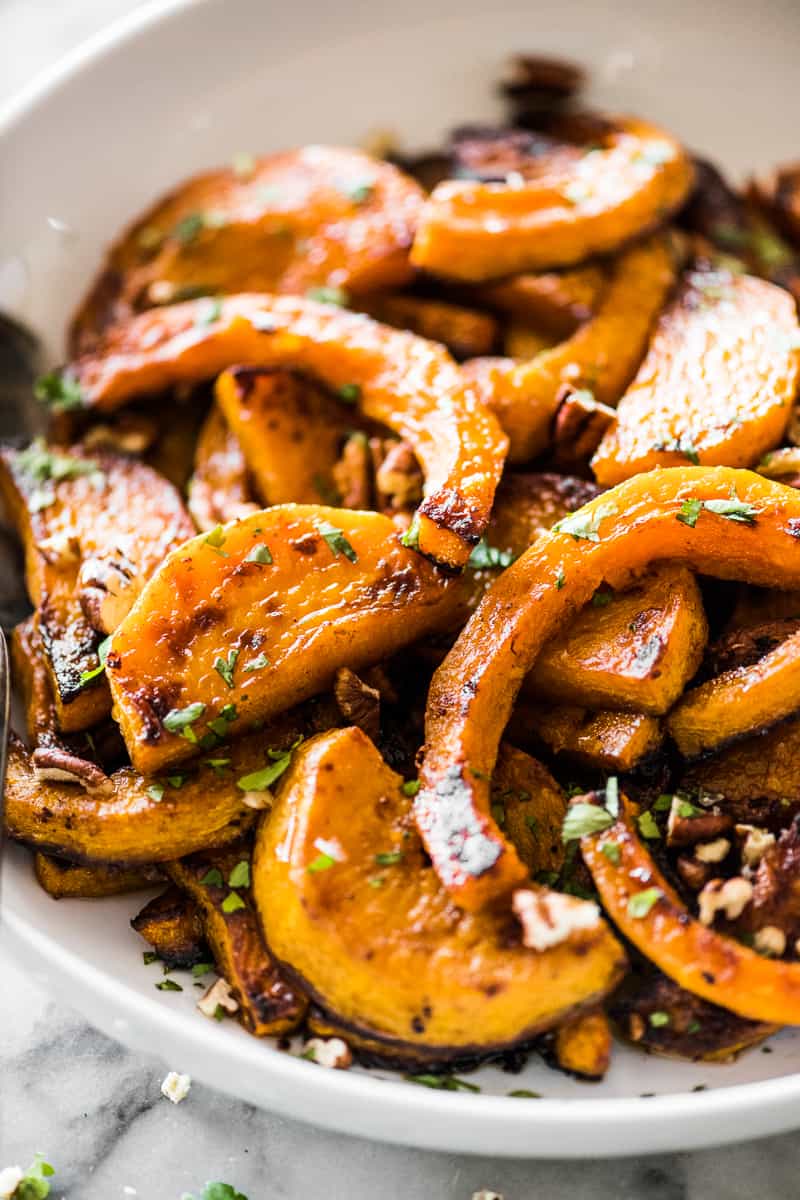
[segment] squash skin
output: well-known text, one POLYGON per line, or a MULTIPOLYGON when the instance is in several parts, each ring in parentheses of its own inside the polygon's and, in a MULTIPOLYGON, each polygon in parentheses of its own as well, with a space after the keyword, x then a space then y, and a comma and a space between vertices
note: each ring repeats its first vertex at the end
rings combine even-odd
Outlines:
POLYGON ((749 1020, 778 1025, 800 1023, 800 964, 768 959, 740 943, 704 926, 692 917, 673 888, 667 882, 635 832, 637 808, 622 797, 620 817, 611 828, 600 834, 581 838, 581 851, 607 913, 625 936, 662 971, 682 987, 749 1020), (642 918, 631 917, 628 906, 633 896, 652 886, 663 893, 642 918), (602 844, 616 845, 619 851, 619 864, 612 863, 600 850, 602 844))
POLYGON ((800 377, 800 349, 792 348, 800 335, 795 303, 785 291, 762 280, 720 272, 690 271, 677 296, 662 316, 639 372, 618 406, 618 421, 608 429, 591 463, 599 484, 610 487, 633 475, 660 466, 680 465, 691 454, 702 464, 748 467, 757 463, 766 452, 778 444, 786 428, 800 377), (659 447, 679 446, 684 441, 689 451, 659 447))
POLYGON ((589 388, 598 402, 614 407, 632 378, 644 354, 651 328, 675 280, 672 253, 665 238, 656 236, 623 252, 610 269, 609 281, 593 316, 566 340, 523 363, 500 359, 467 364, 485 404, 493 411, 510 441, 509 458, 514 464, 532 460, 547 447, 561 389, 566 383, 575 388, 589 388))
POLYGON ((527 1039, 608 990, 622 971, 624 954, 603 922, 540 954, 523 948, 509 910, 472 916, 456 910, 425 863, 422 850, 411 826, 410 803, 400 789, 402 778, 389 769, 361 730, 351 728, 317 736, 297 753, 271 818, 260 825, 254 855, 253 890, 267 941, 273 953, 305 981, 315 1002, 334 1020, 394 1049, 423 1047, 440 1060, 495 1051, 527 1039), (319 841, 335 839, 346 857, 325 870, 307 870, 321 854, 319 841), (375 854, 401 852, 402 859, 385 865, 375 861, 375 854), (370 878, 382 877, 383 886, 370 886, 370 878), (348 820, 342 821, 342 801, 347 804, 348 820))
POLYGON ((585 536, 555 530, 541 536, 533 546, 498 578, 432 678, 426 713, 426 743, 420 773, 422 786, 414 802, 417 823, 439 877, 460 905, 474 909, 509 891, 521 881, 525 870, 489 815, 488 784, 501 736, 522 681, 546 643, 590 598, 601 583, 623 588, 633 575, 657 560, 677 560, 712 576, 795 590, 800 582, 800 494, 746 471, 714 467, 666 469, 637 476, 586 505, 571 521, 585 536), (678 519, 685 501, 730 500, 732 489, 742 503, 753 506, 755 524, 736 522, 702 509, 693 527, 678 519), (464 828, 468 829, 467 864, 464 857, 464 828))
POLYGON ((657 719, 646 714, 610 711, 592 712, 577 707, 548 704, 535 704, 524 699, 516 705, 508 726, 508 735, 526 745, 530 742, 545 746, 553 753, 595 769, 613 772, 628 772, 654 754, 664 741, 662 727, 657 719))
POLYGON ((692 164, 677 142, 657 127, 641 120, 623 117, 616 120, 601 140, 601 152, 571 162, 561 161, 553 171, 516 187, 495 183, 448 181, 437 185, 422 209, 411 253, 412 264, 427 271, 472 283, 527 271, 540 271, 577 264, 596 254, 612 253, 626 242, 656 227, 687 198, 693 179, 692 164), (658 147, 660 161, 647 162, 648 146, 658 147), (571 203, 567 192, 580 186, 585 193, 571 203))
POLYGON ((250 860, 250 845, 242 841, 222 850, 198 853, 168 864, 166 869, 171 879, 196 905, 205 938, 211 948, 218 971, 227 981, 239 1003, 238 1019, 255 1037, 278 1036, 290 1033, 301 1023, 307 1008, 307 1000, 301 991, 289 984, 269 954, 262 937, 249 888, 237 887, 236 891, 245 906, 229 914, 224 911, 221 904, 232 891, 226 883, 221 886, 202 882, 210 870, 218 870, 226 882, 237 863, 250 860))
POLYGON ((523 693, 535 700, 540 697, 592 709, 608 709, 663 715, 678 699, 700 665, 709 630, 696 577, 687 569, 679 565, 656 568, 601 608, 588 604, 563 633, 546 644, 523 685, 523 693))
POLYGON ((311 506, 283 505, 221 528, 219 548, 200 535, 171 555, 145 588, 134 608, 113 636, 106 664, 116 715, 134 767, 149 773, 198 753, 198 745, 162 725, 167 712, 201 702, 206 706, 193 731, 199 739, 227 705, 235 704, 237 715, 230 733, 237 735, 260 721, 268 720, 329 687, 339 666, 356 670, 377 662, 426 633, 448 627, 459 600, 460 584, 402 546, 392 521, 381 514, 311 506), (327 524, 342 532, 354 561, 327 543, 322 532, 327 524), (213 665, 239 650, 231 688, 213 665), (264 564, 249 558, 255 547, 267 545, 272 561, 264 564), (265 653, 269 662, 248 671, 265 653))
POLYGON ((109 693, 102 675, 83 686, 80 675, 97 667, 97 646, 103 636, 94 629, 82 610, 78 574, 82 563, 91 558, 119 559, 121 549, 141 581, 149 576, 167 553, 193 534, 193 525, 176 490, 149 467, 125 456, 102 451, 89 453, 79 444, 57 452, 82 463, 97 463, 98 473, 51 483, 54 502, 37 512, 30 511, 43 487, 26 468, 23 452, 7 447, 0 449, 0 493, 24 546, 26 585, 32 602, 38 610, 37 627, 49 676, 58 727, 63 733, 79 732, 99 722, 110 711, 109 693), (77 554, 47 554, 39 548, 51 538, 58 542, 66 537, 77 539, 77 554))
POLYGON ((407 256, 423 197, 421 187, 395 167, 350 148, 311 146, 256 160, 244 178, 232 168, 208 172, 188 180, 158 201, 122 235, 74 318, 69 344, 73 354, 91 346, 104 327, 164 300, 196 286, 211 295, 251 290, 303 294, 310 288, 334 285, 356 294, 403 285, 412 275, 407 256), (179 232, 207 212, 216 219, 182 236, 179 232), (162 235, 153 248, 145 244, 148 236, 162 235), (370 182, 367 194, 360 195, 366 179, 370 182))
POLYGON ((144 890, 163 880, 163 872, 157 867, 144 865, 139 867, 121 866, 113 863, 88 865, 74 863, 38 852, 34 856, 34 870, 38 883, 53 899, 70 898, 101 898, 144 890))
POLYGON ((68 369, 82 389, 87 406, 112 410, 140 393, 155 392, 182 382, 200 382, 235 364, 295 369, 309 373, 335 392, 349 385, 359 387, 357 406, 364 416, 389 427, 412 446, 425 476, 425 497, 418 512, 420 552, 452 568, 462 567, 485 528, 507 450, 507 440, 493 416, 484 407, 443 347, 332 306, 294 297, 245 294, 222 299, 218 319, 198 326, 199 302, 189 302, 146 313, 108 331, 94 352, 79 359, 68 369))
POLYGON ((187 895, 171 883, 165 890, 148 902, 130 922, 131 926, 155 951, 162 962, 171 969, 189 968, 210 959, 210 951, 205 941, 200 914, 196 906, 187 895))
POLYGON ((215 404, 209 412, 199 434, 195 450, 194 468, 188 489, 188 508, 198 530, 207 532, 219 524, 223 524, 257 510, 259 506, 254 501, 253 491, 241 445, 227 424, 220 410, 215 404))

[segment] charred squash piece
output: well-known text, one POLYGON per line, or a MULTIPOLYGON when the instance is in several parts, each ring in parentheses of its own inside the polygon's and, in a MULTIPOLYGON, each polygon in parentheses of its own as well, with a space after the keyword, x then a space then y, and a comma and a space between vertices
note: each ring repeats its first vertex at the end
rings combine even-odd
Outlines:
POLYGON ((169 864, 167 870, 172 880, 192 901, 197 908, 205 937, 212 951, 219 972, 227 981, 239 1004, 238 1018, 249 1031, 257 1037, 282 1035, 293 1031, 305 1015, 307 1001, 302 991, 287 981, 266 948, 251 897, 249 885, 238 883, 234 888, 230 882, 237 867, 242 878, 249 878, 250 846, 246 843, 239 843, 222 851, 202 852, 169 864), (232 896, 239 899, 231 905, 232 896))
POLYGON ((29 741, 34 747, 51 743, 56 740, 57 723, 51 687, 36 617, 32 615, 14 628, 10 640, 10 650, 13 685, 23 704, 26 730, 29 741))
POLYGON ((144 314, 107 332, 94 353, 79 359, 68 372, 81 388, 88 407, 115 408, 139 393, 155 392, 182 382, 195 382, 213 377, 234 363, 301 370, 315 377, 336 393, 345 388, 366 417, 389 427, 412 446, 425 476, 425 498, 418 512, 419 548, 422 553, 453 567, 462 566, 485 527, 507 449, 506 440, 493 416, 483 407, 446 351, 435 344, 326 304, 297 298, 247 294, 221 300, 217 318, 198 326, 198 301, 144 314))
MULTIPOLYGON (((702 788, 705 792, 723 796, 727 802, 740 803, 762 800, 777 806, 800 804, 800 774, 796 768, 800 751, 800 718, 782 723, 764 734, 757 734, 723 750, 708 761, 693 765, 682 782, 682 786, 692 790, 702 788)), ((783 810, 782 817, 789 815, 783 810)))
POLYGON ((105 452, 88 455, 79 444, 64 452, 34 441, 26 450, 0 449, 0 493, 24 544, 27 590, 38 611, 37 623, 48 670, 58 726, 65 733, 89 728, 109 712, 109 695, 101 671, 83 683, 82 676, 98 668, 97 648, 103 633, 109 633, 165 554, 193 535, 193 525, 176 490, 147 466, 133 459, 105 452))
POLYGON ((479 359, 468 365, 483 400, 493 411, 510 440, 509 458, 513 462, 527 462, 545 449, 551 437, 551 426, 564 385, 590 390, 597 402, 614 407, 638 368, 654 322, 674 281, 673 259, 666 240, 658 236, 623 252, 611 267, 609 281, 593 317, 562 343, 523 363, 500 359, 490 361, 484 370, 479 359))
POLYGON ((424 194, 416 183, 396 168, 353 149, 313 146, 249 162, 245 174, 232 168, 210 172, 190 180, 159 201, 128 230, 110 252, 108 260, 74 319, 70 346, 75 353, 90 346, 103 328, 140 310, 190 295, 261 291, 302 294, 309 289, 329 286, 357 293, 398 286, 410 278, 408 252, 424 194))
POLYGON ((686 461, 747 467, 758 462, 764 453, 778 444, 788 422, 800 374, 800 328, 792 298, 780 288, 749 276, 700 270, 689 273, 675 300, 664 313, 637 376, 618 405, 618 421, 607 432, 591 463, 598 483, 607 487, 653 467, 678 465, 686 461))
POLYGON ((402 545, 392 521, 382 514, 288 504, 275 507, 191 541, 166 560, 112 639, 106 664, 115 710, 132 761, 139 770, 151 772, 195 754, 208 734, 239 733, 330 687, 339 666, 355 670, 376 663, 419 637, 448 625, 459 599, 459 581, 446 576, 402 545))
POLYGON ((692 993, 750 1020, 776 1024, 800 1024, 800 963, 770 960, 733 939, 720 934, 694 919, 654 862, 635 832, 637 809, 623 798, 619 818, 608 830, 581 839, 581 853, 595 883, 604 908, 621 932, 665 974, 692 993), (604 845, 616 846, 618 853, 610 857, 600 849, 604 845))
POLYGON ((581 1015, 557 1028, 554 1034, 553 1050, 556 1063, 560 1069, 586 1079, 599 1080, 606 1074, 611 1061, 612 1037, 608 1017, 599 1009, 581 1015))
POLYGON ((406 329, 421 337, 442 343, 458 359, 490 354, 498 338, 499 330, 497 320, 488 313, 449 302, 403 294, 375 295, 360 303, 359 307, 375 319, 399 329, 406 329))
POLYGON ((209 960, 210 952, 206 943, 199 910, 192 900, 176 886, 170 885, 160 894, 148 903, 131 921, 131 926, 153 949, 165 965, 173 969, 187 968, 209 960))
POLYGON ((423 849, 411 826, 410 802, 401 790, 402 778, 388 768, 371 742, 356 727, 320 735, 298 752, 270 820, 260 827, 254 857, 253 890, 267 941, 273 953, 304 981, 316 1003, 341 1023, 390 1047, 423 1046, 443 1060, 468 1053, 481 1054, 526 1040, 537 1031, 554 1025, 572 1010, 605 994, 619 976, 624 960, 623 951, 595 913, 586 927, 541 951, 526 949, 509 910, 473 915, 457 911, 425 862, 423 849))
POLYGON ((16 738, 10 742, 7 780, 5 822, 9 836, 45 851, 86 865, 113 863, 133 865, 167 861, 200 848, 225 845, 239 837, 250 821, 251 813, 243 802, 244 793, 236 785, 236 778, 265 766, 267 732, 237 741, 225 755, 231 758, 229 769, 218 772, 203 763, 192 776, 173 775, 163 779, 146 779, 130 768, 122 768, 110 777, 114 793, 109 797, 91 796, 74 783, 57 783, 38 779, 28 754, 16 738))
POLYGON ((253 491, 241 445, 218 408, 213 406, 202 427, 195 450, 194 470, 188 487, 188 507, 197 528, 205 532, 220 524, 248 515, 259 508, 254 501, 253 491))
POLYGON ((694 758, 714 750, 749 733, 761 732, 800 710, 800 631, 787 638, 753 664, 726 671, 687 693, 668 718, 668 730, 685 758, 694 758))
POLYGON ((540 329, 555 338, 569 337, 579 325, 590 319, 595 311, 607 281, 607 271, 600 266, 584 265, 562 273, 519 274, 502 281, 476 288, 474 294, 477 301, 511 317, 540 329))
POLYGON ((559 872, 564 860, 564 849, 561 833, 567 803, 562 789, 546 768, 530 755, 503 742, 492 781, 491 798, 493 813, 533 878, 544 872, 559 872))
POLYGON ((662 729, 658 719, 645 714, 609 711, 589 712, 581 708, 548 704, 537 705, 523 700, 514 709, 507 731, 508 737, 528 743, 543 745, 553 753, 595 769, 623 773, 631 770, 656 752, 664 739, 662 729))
POLYGON ((669 213, 678 208, 689 193, 693 179, 691 163, 677 142, 652 124, 623 117, 609 127, 597 152, 569 159, 557 155, 552 174, 545 169, 538 178, 517 184, 450 181, 438 185, 423 207, 410 256, 416 266, 433 273, 474 282, 527 271, 539 271, 576 264, 596 254, 612 253, 627 241, 662 224, 669 213))
POLYGON ((500 740, 521 683, 545 645, 604 582, 613 588, 625 587, 633 575, 657 560, 678 560, 708 575, 789 589, 800 586, 800 494, 745 471, 692 467, 657 471, 635 477, 593 501, 546 534, 498 578, 433 677, 426 714, 426 744, 415 808, 417 822, 440 879, 461 905, 474 909, 513 888, 524 876, 524 867, 489 815, 489 782, 500 740))
POLYGON ((540 534, 549 530, 556 522, 582 506, 599 494, 595 484, 577 477, 550 473, 510 473, 505 475, 499 486, 486 537, 490 545, 516 557, 522 554, 540 534))
POLYGON ((134 892, 152 887, 165 878, 159 867, 145 865, 134 867, 110 863, 89 865, 79 864, 38 852, 34 856, 34 868, 37 880, 42 888, 54 899, 67 898, 100 898, 134 892))
POLYGON ((335 493, 333 470, 353 421, 352 406, 336 402, 314 383, 284 371, 235 366, 219 375, 215 388, 217 402, 230 430, 240 446, 257 491, 265 505, 291 503, 314 504, 330 502, 331 491, 335 493))
POLYGON ((670 709, 700 666, 708 630, 700 591, 693 573, 683 566, 657 567, 620 595, 601 589, 564 632, 545 645, 522 689, 533 698, 542 697, 587 708, 623 710, 661 715, 670 709))

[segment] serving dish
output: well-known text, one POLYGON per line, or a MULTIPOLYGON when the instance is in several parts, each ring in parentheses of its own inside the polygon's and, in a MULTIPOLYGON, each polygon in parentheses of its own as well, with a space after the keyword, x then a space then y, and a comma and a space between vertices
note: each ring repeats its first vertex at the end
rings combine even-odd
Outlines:
MULTIPOLYGON (((412 143, 431 138, 428 113, 435 111, 442 127, 468 113, 485 116, 486 80, 502 54, 529 41, 530 10, 510 10, 507 19, 440 8, 434 21, 411 8, 401 24, 389 13, 381 32, 360 30, 357 12, 338 14, 330 37, 320 13, 312 49, 303 20, 275 29, 260 5, 210 4, 157 6, 123 24, 15 104, 5 119, 5 175, 19 184, 3 210, 0 262, 3 305, 34 325, 58 356, 68 296, 75 296, 116 227, 167 182, 244 147, 271 148, 310 138, 356 141, 374 127, 399 128, 412 143), (406 105, 408 68, 421 38, 430 54, 430 91, 419 89, 406 105), (129 94, 147 77, 146 107, 109 115, 96 98, 114 93, 129 94), (188 66, 212 55, 233 65, 229 75, 206 71, 202 89, 188 66), (98 165, 82 132, 90 118, 95 143, 114 148, 98 165), (260 52, 268 39, 270 72, 260 52), (326 95, 322 120, 316 95, 326 95), (265 123, 264 112, 281 115, 265 123)), ((136 1045, 183 1057, 173 1064, 256 1102, 355 1133, 450 1149, 501 1154, 596 1155, 684 1147, 787 1128, 800 1084, 791 1071, 800 1048, 793 1035, 781 1035, 771 1056, 755 1051, 717 1078, 720 1068, 667 1064, 623 1052, 603 1086, 587 1090, 532 1063, 520 1079, 487 1068, 478 1078, 483 1089, 499 1096, 439 1093, 351 1073, 323 1072, 182 1012, 188 997, 155 994, 135 937, 120 932, 139 904, 115 901, 95 917, 86 901, 53 903, 37 892, 13 851, 9 853, 4 902, 6 935, 17 953, 30 959, 101 1028, 136 1045), (502 1093, 520 1089, 540 1092, 542 1100, 506 1099, 502 1093)), ((751 29, 711 63, 695 21, 690 46, 676 35, 680 15, 673 9, 668 28, 620 11, 618 30, 605 30, 590 8, 574 7, 567 30, 544 5, 538 16, 554 20, 551 36, 537 39, 537 49, 565 52, 598 64, 597 100, 613 92, 614 102, 651 115, 697 145, 713 147, 735 169, 789 157, 794 149, 789 114, 783 115, 776 80, 790 80, 786 32, 794 18, 778 3, 758 30, 771 65, 768 81, 743 97, 733 80, 753 50, 751 29), (696 91, 677 79, 695 54, 698 65, 696 91), (705 109, 698 103, 707 88, 726 101, 705 109), (760 134, 748 146, 740 136, 745 118, 760 134)))

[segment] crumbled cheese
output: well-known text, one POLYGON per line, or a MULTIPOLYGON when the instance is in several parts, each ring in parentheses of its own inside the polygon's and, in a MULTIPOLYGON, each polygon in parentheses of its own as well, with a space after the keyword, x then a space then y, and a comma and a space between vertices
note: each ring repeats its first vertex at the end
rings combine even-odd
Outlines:
POLYGON ((480 1191, 473 1193, 472 1200, 504 1200, 503 1195, 487 1189, 481 1189, 480 1191))
POLYGON ((212 1019, 216 1018, 218 1007, 232 1016, 238 1011, 239 1005, 232 993, 230 986, 224 978, 221 977, 214 982, 197 1002, 197 1007, 202 1014, 212 1019))
POLYGON ((736 833, 740 836, 744 836, 745 840, 742 846, 742 860, 749 867, 757 866, 764 854, 775 842, 775 835, 770 831, 751 825, 736 825, 736 833))
POLYGON ((574 933, 597 927, 600 920, 600 913, 596 904, 561 893, 551 892, 536 892, 521 888, 513 894, 512 906, 523 927, 523 944, 527 947, 541 952, 565 941, 574 933))
POLYGON ((13 1195, 24 1176, 22 1169, 18 1166, 10 1166, 0 1170, 0 1197, 3 1200, 9 1200, 13 1195))
POLYGON ((273 795, 268 788, 261 791, 249 791, 245 792, 242 798, 243 805, 255 810, 264 810, 271 809, 273 805, 274 799, 273 795))
POLYGON ((753 944, 758 953, 770 957, 782 957, 786 949, 786 937, 784 933, 779 927, 766 925, 755 933, 753 944))
POLYGON ((709 842, 697 844, 694 853, 699 862, 709 864, 721 862, 728 854, 732 845, 729 840, 723 837, 720 837, 709 842))
POLYGON ((305 1043, 302 1056, 319 1065, 334 1069, 347 1069, 352 1065, 353 1059, 352 1053, 346 1042, 338 1038, 325 1039, 321 1038, 313 1038, 305 1043))
POLYGON ((735 877, 725 881, 718 879, 711 880, 703 889, 699 896, 699 918, 702 924, 710 927, 718 912, 723 912, 730 921, 738 918, 752 897, 753 885, 747 880, 741 877, 735 877))
POLYGON ((191 1076, 187 1074, 180 1074, 174 1071, 170 1071, 162 1082, 161 1087, 161 1093, 174 1104, 177 1104, 184 1100, 189 1093, 191 1085, 191 1076))

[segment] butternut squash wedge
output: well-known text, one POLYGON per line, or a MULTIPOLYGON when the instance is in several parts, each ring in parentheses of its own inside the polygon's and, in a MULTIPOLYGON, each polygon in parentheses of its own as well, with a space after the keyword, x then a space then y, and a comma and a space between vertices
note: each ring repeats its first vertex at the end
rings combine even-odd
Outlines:
POLYGON ((555 338, 569 337, 577 327, 592 317, 607 282, 607 273, 604 267, 596 265, 584 265, 567 271, 538 274, 518 274, 496 283, 479 286, 474 289, 475 299, 491 308, 538 328, 555 338))
POLYGON ((559 872, 564 862, 564 848, 561 833, 566 806, 563 790, 546 768, 530 755, 508 744, 502 743, 492 780, 491 801, 493 813, 533 878, 544 872, 559 872))
POLYGON ((518 857, 490 817, 488 784, 500 739, 522 681, 546 643, 586 603, 603 581, 616 589, 655 560, 675 560, 713 576, 794 590, 800 582, 800 494, 748 472, 719 467, 659 470, 636 477, 605 493, 540 537, 520 559, 500 575, 432 678, 426 713, 426 742, 415 806, 416 821, 440 878, 461 905, 474 909, 517 885, 526 873, 518 857))
POLYGON ((205 533, 216 526, 258 510, 241 446, 219 409, 213 405, 201 429, 195 451, 194 468, 188 489, 188 507, 197 528, 205 533))
POLYGON ((657 719, 645 714, 609 711, 593 712, 572 706, 537 704, 522 699, 515 707, 507 728, 507 736, 526 745, 544 746, 554 754, 594 769, 617 773, 627 772, 645 761, 659 749, 663 740, 662 726, 657 719))
POLYGON ((724 749, 709 760, 692 765, 682 781, 681 786, 693 790, 701 788, 706 792, 723 796, 725 800, 733 803, 763 800, 779 806, 785 801, 793 806, 800 803, 800 775, 797 770, 797 763, 800 752, 800 719, 793 718, 762 734, 756 734, 724 749))
POLYGON ((97 646, 124 609, 168 551, 190 537, 195 530, 176 490, 154 471, 136 460, 103 451, 89 454, 78 444, 63 452, 37 441, 24 450, 0 448, 0 493, 24 545, 27 589, 38 611, 37 626, 45 654, 58 726, 64 732, 78 732, 96 723, 109 711, 109 693, 98 665, 97 646))
POLYGON ((499 486, 486 537, 490 545, 516 558, 528 548, 540 534, 550 529, 556 522, 582 506, 598 494, 598 490, 592 482, 574 476, 551 473, 519 473, 506 473, 499 486))
POLYGON ((356 670, 377 662, 420 637, 449 625, 459 600, 459 580, 446 576, 402 545, 392 520, 378 513, 284 504, 193 539, 169 557, 144 590, 134 608, 112 638, 106 662, 116 716, 135 768, 149 773, 191 756, 214 738, 239 733, 330 687, 339 666, 356 670))
POLYGON ((205 940, 200 914, 196 905, 183 891, 170 884, 164 891, 147 903, 144 907, 131 921, 131 926, 152 948, 166 966, 173 969, 188 968, 200 963, 210 961, 210 952, 205 940))
POLYGON ((258 494, 265 505, 292 503, 312 504, 331 503, 331 492, 335 493, 333 470, 353 421, 352 406, 336 402, 313 383, 286 372, 247 367, 235 367, 219 375, 215 387, 216 400, 230 430, 240 446, 258 494))
POLYGON ((38 851, 34 856, 34 868, 37 880, 42 888, 54 899, 69 898, 101 898, 144 890, 163 880, 163 872, 156 866, 124 866, 111 863, 89 865, 70 862, 38 851))
POLYGON ((622 797, 619 819, 607 830, 581 839, 581 852, 607 913, 625 936, 662 971, 682 987, 749 1020, 777 1024, 800 1024, 800 964, 768 959, 733 939, 722 935, 693 918, 635 832, 636 808, 622 797), (616 846, 618 853, 610 857, 601 850, 602 845, 616 846))
POLYGON ((670 734, 684 757, 691 759, 710 752, 746 734, 761 732, 800 709, 800 631, 790 636, 753 664, 724 672, 687 693, 671 713, 667 723, 670 734))
POLYGON ((733 466, 751 466, 778 443, 787 425, 800 376, 800 328, 792 298, 780 288, 749 276, 698 270, 689 273, 675 299, 662 316, 638 374, 618 405, 618 421, 606 432, 591 465, 599 483, 606 487, 658 466, 674 466, 686 461, 733 466))
POLYGON ((543 170, 538 178, 520 184, 449 181, 439 184, 422 207, 411 253, 413 265, 433 273, 473 282, 529 271, 539 271, 576 264, 596 254, 612 253, 627 241, 656 227, 687 198, 693 179, 691 163, 677 142, 655 126, 632 118, 618 118, 600 138, 600 150, 570 159, 556 155, 553 174, 543 170))
POLYGON ((560 393, 565 384, 590 390, 597 401, 614 407, 639 366, 652 326, 674 281, 674 269, 670 247, 662 237, 654 237, 623 252, 610 268, 609 281, 592 317, 566 340, 522 364, 503 359, 491 360, 484 370, 479 359, 467 365, 483 401, 493 411, 510 440, 509 458, 513 463, 530 461, 547 447, 560 393))
POLYGON ((358 293, 402 285, 411 275, 408 252, 424 194, 417 184, 397 168, 354 149, 310 146, 248 162, 246 173, 230 168, 204 173, 184 183, 154 205, 122 235, 74 318, 70 339, 73 352, 89 347, 103 328, 139 310, 186 296, 187 292, 212 295, 249 290, 302 294, 310 288, 332 287, 358 293))
POLYGON ((115 408, 140 393, 155 392, 179 383, 206 380, 233 364, 290 368, 307 372, 336 392, 346 387, 365 417, 389 427, 412 446, 425 476, 425 498, 418 512, 419 548, 422 553, 454 567, 462 566, 486 525, 507 449, 506 440, 493 416, 483 407, 446 351, 432 343, 329 305, 299 298, 246 294, 221 300, 217 319, 198 325, 198 301, 144 314, 107 332, 95 352, 78 360, 68 371, 90 407, 115 408))
POLYGON ((553 1052, 558 1068, 585 1079, 600 1080, 606 1073, 611 1061, 612 1037, 608 1017, 599 1009, 581 1015, 557 1028, 554 1034, 553 1052))
POLYGON ((655 568, 622 594, 600 590, 563 633, 546 644, 523 685, 523 693, 592 709, 623 710, 661 715, 674 705, 700 665, 707 638, 708 629, 700 591, 693 573, 679 564, 655 568))
POLYGON ((359 308, 375 319, 399 329, 406 329, 421 337, 442 343, 458 359, 490 354, 498 338, 499 328, 497 320, 489 313, 446 301, 399 293, 374 295, 359 303, 359 308))
POLYGON ((34 747, 55 741, 57 728, 54 703, 41 640, 38 631, 36 619, 33 615, 14 628, 9 643, 13 686, 22 703, 25 715, 25 726, 28 740, 34 747))
POLYGON ((205 937, 212 951, 219 972, 226 980, 239 1004, 238 1019, 254 1036, 279 1036, 293 1031, 304 1017, 308 1002, 302 991, 288 982, 266 949, 250 894, 250 845, 241 842, 221 850, 199 853, 170 863, 166 868, 171 879, 196 905, 205 937))
POLYGON ((519 1043, 605 993, 616 981, 624 964, 623 952, 601 920, 540 952, 525 948, 509 910, 473 915, 457 911, 429 868, 411 823, 410 802, 401 790, 402 778, 388 768, 366 735, 354 727, 317 736, 297 753, 270 820, 260 825, 254 854, 253 891, 270 951, 304 981, 317 1005, 343 1024, 388 1046, 425 1046, 441 1058, 483 1053, 519 1043))

